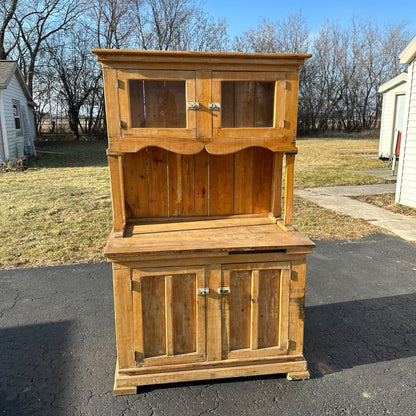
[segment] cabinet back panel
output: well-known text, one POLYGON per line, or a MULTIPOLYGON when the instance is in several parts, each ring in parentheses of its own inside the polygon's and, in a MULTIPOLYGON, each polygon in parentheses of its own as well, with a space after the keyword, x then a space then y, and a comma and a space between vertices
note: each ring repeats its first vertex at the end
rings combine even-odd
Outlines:
POLYGON ((222 215, 264 213, 270 212, 271 206, 273 165, 273 154, 270 150, 258 147, 250 148, 228 155, 211 155, 204 150, 196 155, 182 155, 154 147, 149 147, 136 153, 125 154, 123 158, 124 193, 125 197, 126 213, 127 217, 164 217, 222 215))

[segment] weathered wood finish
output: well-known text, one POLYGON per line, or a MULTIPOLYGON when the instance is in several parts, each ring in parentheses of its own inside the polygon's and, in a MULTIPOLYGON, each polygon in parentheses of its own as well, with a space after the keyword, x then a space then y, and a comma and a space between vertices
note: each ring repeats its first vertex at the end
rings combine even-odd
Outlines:
POLYGON ((306 256, 313 251, 314 243, 293 229, 293 193, 298 85, 298 72, 308 55, 94 50, 103 67, 109 146, 108 154, 112 191, 114 226, 104 253, 113 264, 117 357, 114 394, 133 394, 140 385, 280 373, 287 373, 288 379, 307 379, 309 375, 303 354, 303 336, 306 266, 306 256), (198 109, 191 109, 194 102, 200 103, 198 109))

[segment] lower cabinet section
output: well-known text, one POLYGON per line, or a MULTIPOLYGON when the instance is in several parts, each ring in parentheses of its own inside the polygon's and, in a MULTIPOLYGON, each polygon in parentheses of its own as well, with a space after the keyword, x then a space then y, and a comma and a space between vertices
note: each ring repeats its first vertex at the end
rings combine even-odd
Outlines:
POLYGON ((302 355, 304 298, 306 263, 306 256, 298 256, 293 260, 270 262, 248 262, 191 266, 159 267, 145 267, 137 263, 114 264, 114 282, 118 362, 116 372, 114 392, 118 394, 134 393, 137 386, 185 381, 279 373, 287 373, 290 379, 309 378, 306 363, 302 355))

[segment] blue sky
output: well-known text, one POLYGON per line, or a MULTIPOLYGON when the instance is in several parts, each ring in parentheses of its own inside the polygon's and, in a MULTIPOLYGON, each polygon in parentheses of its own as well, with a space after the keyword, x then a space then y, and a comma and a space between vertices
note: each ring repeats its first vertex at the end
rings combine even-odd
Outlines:
POLYGON ((208 0, 201 3, 204 9, 215 17, 225 17, 229 24, 228 29, 231 36, 241 33, 252 27, 256 27, 263 16, 273 21, 298 12, 300 9, 307 20, 309 29, 312 33, 323 23, 328 20, 337 21, 343 25, 348 25, 352 15, 359 19, 370 20, 375 23, 381 25, 385 23, 397 23, 404 20, 409 23, 407 27, 412 36, 416 35, 416 0, 403 0, 399 1, 383 0, 378 1, 372 0, 351 1, 327 0, 308 1, 304 0, 219 0, 208 0))

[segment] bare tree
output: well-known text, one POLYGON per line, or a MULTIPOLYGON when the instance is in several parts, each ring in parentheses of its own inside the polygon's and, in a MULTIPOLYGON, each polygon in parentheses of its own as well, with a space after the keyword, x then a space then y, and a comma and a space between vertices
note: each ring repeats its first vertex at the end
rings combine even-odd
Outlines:
MULTIPOLYGON (((80 123, 80 116, 82 108, 91 103, 88 100, 98 88, 101 74, 90 51, 91 46, 88 40, 80 36, 80 32, 70 31, 65 34, 65 39, 61 36, 55 36, 48 41, 48 53, 51 65, 56 76, 56 84, 58 91, 58 97, 66 103, 69 125, 75 136, 76 140, 80 140, 80 130, 88 129, 80 123)), ((93 118, 95 110, 95 104, 92 109, 88 109, 85 113, 93 118)))
POLYGON ((7 39, 8 32, 10 29, 10 25, 14 16, 17 6, 18 0, 1 0, 0 3, 1 17, 3 22, 0 28, 0 59, 3 60, 7 59, 7 58, 14 47, 17 40, 12 38, 7 39), (9 45, 5 44, 9 41, 9 45))
POLYGON ((82 11, 82 6, 79 0, 40 0, 35 2, 27 1, 18 8, 15 12, 13 17, 16 24, 14 35, 18 52, 20 67, 25 77, 30 93, 33 94, 33 84, 38 56, 42 48, 46 46, 46 42, 50 36, 68 28, 82 11))

